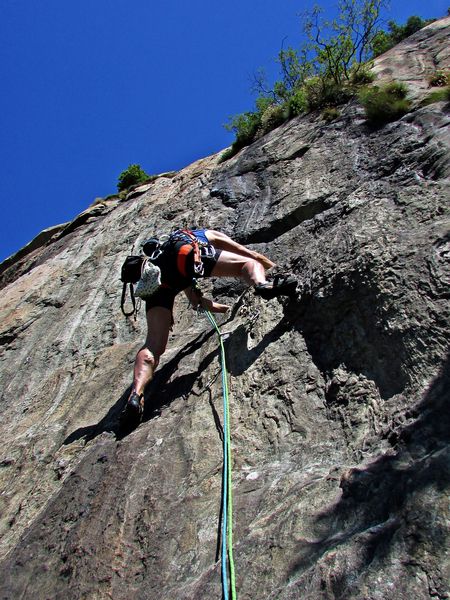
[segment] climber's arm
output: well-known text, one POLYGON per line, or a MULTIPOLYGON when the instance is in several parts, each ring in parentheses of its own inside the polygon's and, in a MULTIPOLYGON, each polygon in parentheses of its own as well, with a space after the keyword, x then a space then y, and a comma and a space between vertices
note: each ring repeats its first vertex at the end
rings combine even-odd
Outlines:
POLYGON ((195 289, 191 286, 184 290, 185 294, 193 308, 196 309, 200 306, 206 310, 216 313, 223 313, 228 311, 230 307, 226 305, 217 303, 210 299, 205 297, 195 289))

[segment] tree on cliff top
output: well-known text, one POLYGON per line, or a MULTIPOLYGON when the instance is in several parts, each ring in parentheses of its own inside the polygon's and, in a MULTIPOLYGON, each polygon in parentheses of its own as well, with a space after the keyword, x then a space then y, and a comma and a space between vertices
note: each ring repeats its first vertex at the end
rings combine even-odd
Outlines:
POLYGON ((303 14, 303 27, 307 40, 297 49, 290 47, 279 52, 277 60, 279 64, 282 78, 271 87, 266 83, 263 69, 257 72, 254 81, 254 91, 261 96, 270 97, 277 103, 286 101, 302 87, 310 77, 319 76, 340 85, 354 78, 359 70, 364 69, 363 64, 373 55, 372 44, 380 30, 380 13, 387 0, 339 0, 339 15, 333 20, 323 19, 323 9, 317 5, 309 12, 303 14))
POLYGON ((372 53, 372 43, 380 27, 380 11, 386 5, 385 0, 340 0, 338 5, 339 9, 338 17, 331 21, 320 18, 323 11, 318 5, 312 10, 311 14, 306 16, 304 27, 313 55, 313 66, 316 73, 330 79, 339 84, 349 80, 351 71, 369 59, 372 53))
POLYGON ((132 164, 125 170, 121 173, 118 179, 117 188, 119 192, 127 189, 133 185, 147 181, 151 177, 137 164, 132 164))
POLYGON ((348 92, 342 88, 346 84, 365 83, 369 75, 364 63, 371 56, 373 40, 380 28, 380 13, 387 0, 339 0, 339 14, 333 21, 323 19, 321 6, 315 6, 311 12, 305 14, 303 28, 307 38, 299 50, 289 47, 280 51, 278 57, 282 78, 272 86, 267 83, 264 72, 260 70, 255 76, 254 90, 258 95, 256 102, 256 111, 232 117, 225 127, 237 134, 231 150, 222 157, 227 158, 262 134, 287 119, 314 108, 321 108, 338 104, 348 99, 348 92))
POLYGON ((392 20, 388 22, 388 31, 380 30, 375 36, 372 43, 373 56, 376 57, 390 49, 403 40, 424 27, 434 21, 434 19, 423 20, 418 16, 410 16, 405 25, 399 25, 392 20))

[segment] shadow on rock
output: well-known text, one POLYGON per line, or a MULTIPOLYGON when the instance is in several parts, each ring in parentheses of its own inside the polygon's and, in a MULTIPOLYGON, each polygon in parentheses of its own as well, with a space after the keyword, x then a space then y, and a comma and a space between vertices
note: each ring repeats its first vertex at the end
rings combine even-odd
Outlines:
POLYGON ((448 357, 438 377, 434 380, 422 401, 414 407, 415 420, 398 432, 398 440, 395 453, 382 456, 367 466, 349 470, 341 477, 342 496, 333 507, 317 517, 315 534, 319 541, 310 544, 303 542, 297 546, 297 561, 291 565, 291 575, 299 576, 326 553, 332 550, 341 566, 336 567, 339 572, 330 577, 336 597, 351 597, 357 573, 363 575, 369 565, 372 572, 378 563, 380 568, 391 562, 399 547, 404 549, 406 556, 417 561, 427 571, 426 555, 439 556, 445 554, 447 543, 444 519, 437 519, 433 488, 441 492, 450 486, 450 475, 449 445, 450 437, 450 415, 447 407, 450 387, 450 358, 448 357), (396 549, 392 545, 396 539, 396 549))
POLYGON ((283 305, 283 317, 271 330, 266 333, 257 345, 250 349, 248 347, 249 327, 244 324, 239 325, 225 342, 227 358, 227 364, 229 372, 234 376, 240 376, 258 359, 271 344, 276 342, 280 338, 288 331, 297 326, 296 323, 302 316, 306 302, 306 297, 300 300, 294 299, 287 299, 280 301, 283 305))
MULTIPOLYGON (((199 376, 211 363, 218 354, 218 348, 210 353, 201 361, 196 370, 173 379, 174 374, 178 371, 180 362, 188 356, 196 351, 209 339, 217 333, 211 329, 200 334, 157 371, 152 381, 148 386, 145 395, 145 407, 142 422, 146 422, 159 415, 162 408, 169 405, 176 399, 187 395, 191 392, 195 381, 199 376)), ((121 423, 120 417, 131 391, 130 385, 121 395, 115 404, 110 408, 108 412, 98 423, 78 429, 70 434, 64 441, 64 445, 68 445, 82 438, 87 442, 106 432, 113 433, 119 441, 127 436, 139 426, 140 422, 130 423, 121 423)), ((228 319, 222 325, 227 325, 235 316, 241 304, 239 300, 235 305, 228 319)))
POLYGON ((105 432, 110 432, 118 436, 121 428, 120 421, 120 415, 131 392, 131 386, 122 393, 122 394, 116 403, 110 408, 108 412, 98 423, 88 426, 79 428, 70 434, 64 441, 64 445, 68 445, 78 440, 83 439, 88 442, 105 432))
POLYGON ((404 334, 390 329, 387 324, 390 313, 386 307, 383 311, 382 299, 370 272, 355 272, 337 276, 333 282, 331 290, 327 290, 326 295, 314 294, 306 308, 299 330, 303 335, 309 351, 315 364, 324 373, 329 373, 343 364, 349 371, 360 374, 375 382, 382 398, 386 399, 403 391, 407 382, 407 375, 405 371, 406 357, 404 334))
MULTIPOLYGON (((142 422, 148 421, 158 415, 162 407, 170 405, 173 400, 188 393, 199 373, 206 365, 213 360, 214 353, 205 358, 197 370, 177 378, 173 382, 171 379, 178 369, 179 364, 182 359, 196 350, 211 336, 213 332, 201 333, 197 338, 187 345, 169 361, 156 373, 145 394, 145 407, 142 422)), ((106 415, 97 423, 90 426, 80 428, 73 432, 65 440, 63 444, 67 445, 83 438, 87 442, 106 432, 114 433, 118 440, 123 439, 139 426, 139 421, 122 423, 120 418, 132 389, 130 385, 122 394, 115 404, 111 407, 106 415)))

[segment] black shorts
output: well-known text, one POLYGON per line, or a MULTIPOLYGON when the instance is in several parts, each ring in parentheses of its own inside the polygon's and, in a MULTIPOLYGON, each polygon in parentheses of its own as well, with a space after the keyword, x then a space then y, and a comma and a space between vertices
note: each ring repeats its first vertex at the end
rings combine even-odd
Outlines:
POLYGON ((210 276, 221 254, 221 250, 216 250, 213 256, 202 257, 202 261, 204 269, 202 276, 194 274, 194 255, 193 250, 186 257, 186 261, 184 265, 185 271, 183 275, 178 269, 177 256, 177 252, 164 253, 155 263, 161 268, 161 278, 162 284, 158 289, 146 302, 146 312, 152 308, 157 306, 166 308, 172 311, 176 295, 191 285, 193 278, 201 278, 210 276))
POLYGON ((157 291, 146 301, 146 312, 155 307, 161 307, 169 309, 172 313, 173 310, 174 302, 176 296, 179 292, 171 288, 167 287, 159 287, 157 291))
POLYGON ((200 278, 205 277, 210 277, 213 270, 219 258, 222 251, 220 250, 215 250, 215 252, 214 256, 209 257, 202 257, 202 261, 204 269, 204 271, 200 278))

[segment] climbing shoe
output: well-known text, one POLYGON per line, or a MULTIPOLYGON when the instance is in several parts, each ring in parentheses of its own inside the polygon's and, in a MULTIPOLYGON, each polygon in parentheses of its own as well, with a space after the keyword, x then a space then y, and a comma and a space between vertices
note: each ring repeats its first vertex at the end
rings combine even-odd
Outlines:
POLYGON ((140 395, 133 391, 128 400, 126 405, 121 414, 121 421, 124 423, 128 423, 135 422, 139 423, 142 419, 144 408, 144 398, 143 394, 140 395))
POLYGON ((269 300, 281 296, 286 296, 293 297, 296 295, 297 285, 297 281, 293 276, 285 275, 276 275, 273 281, 263 284, 259 284, 255 286, 255 294, 262 297, 264 299, 269 300))

